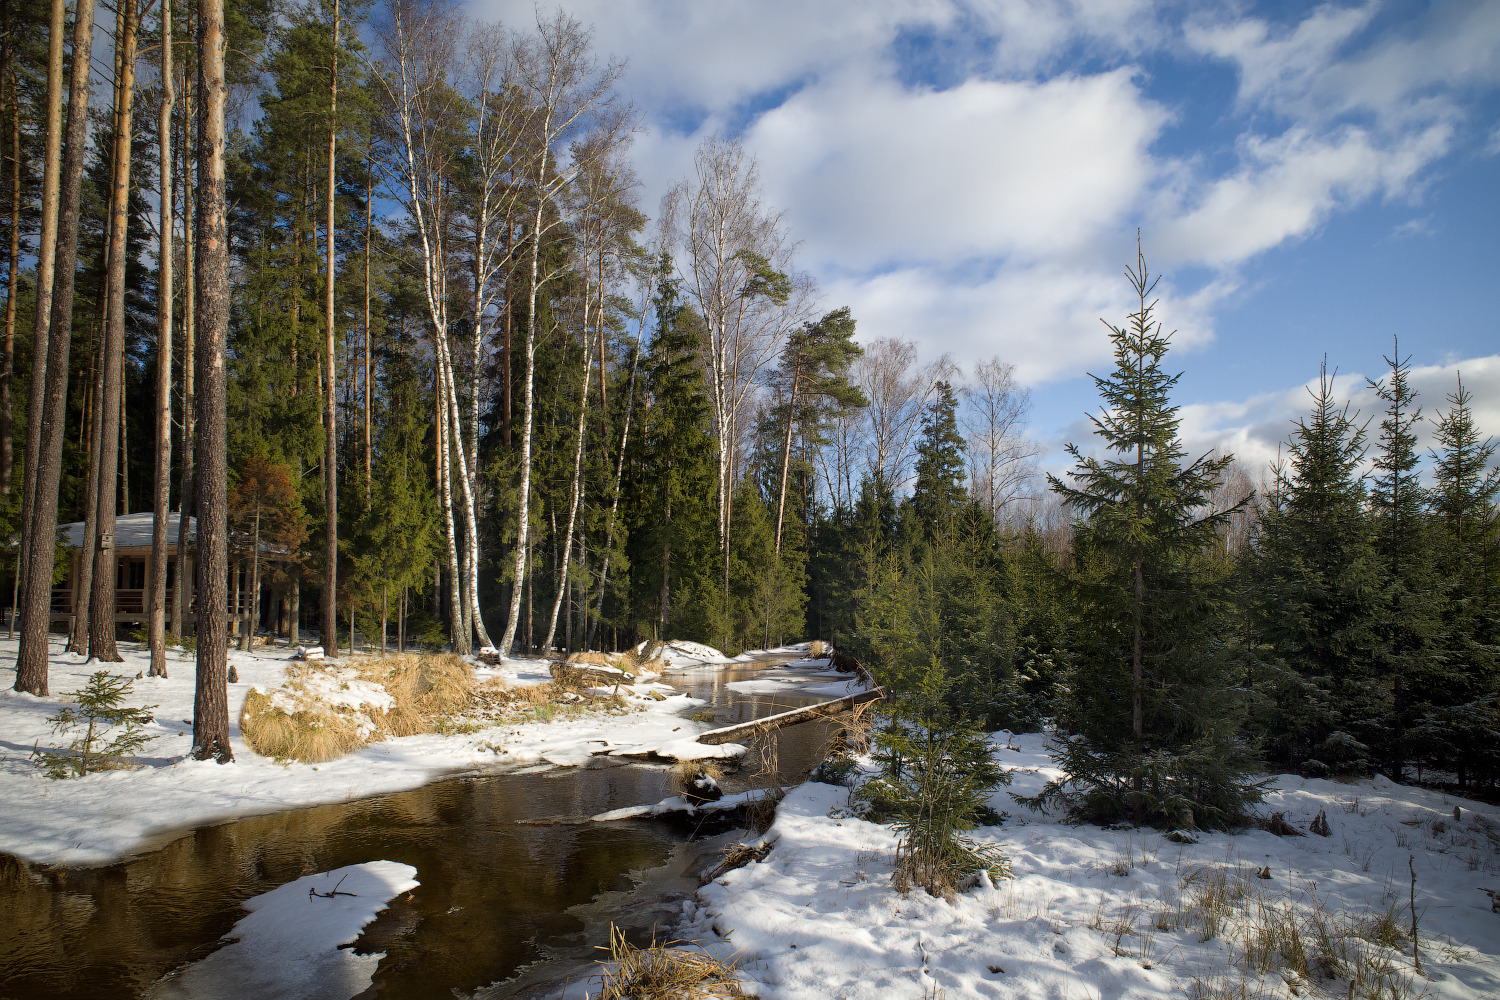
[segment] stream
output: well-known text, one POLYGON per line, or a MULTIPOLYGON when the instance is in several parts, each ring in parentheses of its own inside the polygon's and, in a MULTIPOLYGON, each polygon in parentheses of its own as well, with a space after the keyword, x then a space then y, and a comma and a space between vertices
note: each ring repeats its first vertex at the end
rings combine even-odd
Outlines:
MULTIPOLYGON (((359 953, 385 952, 367 996, 450 999, 455 996, 555 998, 565 982, 589 978, 612 922, 641 945, 676 921, 701 872, 734 834, 659 819, 592 824, 583 818, 623 806, 652 803, 672 794, 666 767, 601 757, 585 767, 467 774, 404 792, 247 818, 198 828, 152 851, 111 865, 89 868, 40 867, 0 854, 0 999, 145 997, 162 977, 210 954, 242 915, 239 902, 305 875, 383 858, 416 866, 421 885, 381 914, 354 946, 359 953)), ((732 692, 732 681, 795 677, 827 683, 827 674, 775 667, 788 657, 767 655, 756 662, 669 672, 662 680, 707 702, 724 726, 819 701, 790 683, 774 694, 732 692)), ((824 755, 830 724, 815 722, 785 729, 752 743, 743 768, 727 777, 725 792, 801 780, 824 755), (776 780, 756 774, 766 740, 775 740, 776 780)))

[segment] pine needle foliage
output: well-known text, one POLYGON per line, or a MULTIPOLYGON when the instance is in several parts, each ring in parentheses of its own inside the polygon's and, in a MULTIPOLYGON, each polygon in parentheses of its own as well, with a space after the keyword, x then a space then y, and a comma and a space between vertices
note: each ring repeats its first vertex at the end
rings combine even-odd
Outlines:
POLYGON ((82 776, 104 770, 128 768, 132 765, 127 758, 137 753, 155 737, 147 735, 143 727, 154 719, 151 710, 156 706, 130 707, 124 703, 131 693, 132 681, 128 678, 97 670, 90 675, 84 687, 63 696, 76 702, 76 706, 65 706, 55 715, 48 717, 53 734, 68 739, 66 750, 33 750, 33 759, 49 778, 58 779, 82 776))
POLYGON ((1168 398, 1178 379, 1160 367, 1171 340, 1153 314, 1155 282, 1139 250, 1136 265, 1125 274, 1140 304, 1123 328, 1107 323, 1114 346, 1115 370, 1107 377, 1094 377, 1105 404, 1102 413, 1090 417, 1106 451, 1103 457, 1086 456, 1075 444, 1067 447, 1076 462, 1071 485, 1049 476, 1050 485, 1076 517, 1075 564, 1069 587, 1076 620, 1088 624, 1077 636, 1059 725, 1072 735, 1056 740, 1053 749, 1065 774, 1027 804, 1066 803, 1078 817, 1104 821, 1124 819, 1166 827, 1218 827, 1236 823, 1261 791, 1248 777, 1258 762, 1243 734, 1245 650, 1236 638, 1227 570, 1209 555, 1219 531, 1239 506, 1213 510, 1209 497, 1232 459, 1205 455, 1188 462, 1178 432, 1178 411, 1168 398))

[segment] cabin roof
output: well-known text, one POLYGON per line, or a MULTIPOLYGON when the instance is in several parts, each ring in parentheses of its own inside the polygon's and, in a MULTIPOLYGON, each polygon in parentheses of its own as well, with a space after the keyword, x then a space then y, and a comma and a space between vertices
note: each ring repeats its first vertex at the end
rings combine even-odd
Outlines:
MULTIPOLYGON (((116 520, 114 548, 150 547, 152 543, 154 516, 152 512, 117 515, 116 520)), ((65 544, 74 548, 80 548, 83 541, 85 522, 72 522, 58 526, 63 533, 65 544)), ((169 513, 167 520, 167 542, 170 547, 175 547, 178 541, 181 514, 169 513)), ((188 542, 196 541, 195 519, 190 517, 188 521, 188 542)))

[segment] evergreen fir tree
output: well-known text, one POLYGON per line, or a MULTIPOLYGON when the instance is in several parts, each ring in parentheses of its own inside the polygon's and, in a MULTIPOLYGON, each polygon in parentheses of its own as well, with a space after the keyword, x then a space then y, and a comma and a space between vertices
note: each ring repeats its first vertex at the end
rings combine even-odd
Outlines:
POLYGON ((1262 697, 1255 712, 1255 729, 1263 738, 1267 758, 1276 766, 1314 774, 1363 772, 1369 765, 1378 734, 1368 722, 1383 713, 1385 695, 1371 669, 1368 652, 1375 642, 1373 610, 1378 586, 1378 566, 1366 510, 1364 481, 1358 471, 1365 454, 1365 429, 1346 405, 1336 403, 1333 379, 1324 363, 1308 417, 1299 420, 1287 443, 1288 458, 1273 469, 1273 486, 1261 511, 1259 533, 1248 573, 1249 625, 1259 653, 1255 684, 1262 697))
POLYGON ((967 501, 967 494, 963 485, 964 467, 964 441, 957 428, 956 418, 957 402, 950 383, 941 380, 935 387, 934 397, 924 412, 921 437, 917 447, 916 479, 911 500, 911 506, 921 533, 928 539, 946 537, 954 531, 956 519, 967 501))
POLYGON ((1159 826, 1213 827, 1235 822, 1261 792, 1248 778, 1257 761, 1242 733, 1244 652, 1234 640, 1227 577, 1207 554, 1230 511, 1207 512, 1209 494, 1231 459, 1203 457, 1186 463, 1170 392, 1178 379, 1160 368, 1170 340, 1154 317, 1153 280, 1139 254, 1136 267, 1126 272, 1140 304, 1124 329, 1110 325, 1117 367, 1107 378, 1094 377, 1106 404, 1103 413, 1091 418, 1110 455, 1086 458, 1075 444, 1067 448, 1076 461, 1072 487, 1050 476, 1051 485, 1080 520, 1076 542, 1078 567, 1072 588, 1076 617, 1087 624, 1075 637, 1069 692, 1061 720, 1072 735, 1054 744, 1065 777, 1050 784, 1035 802, 1058 798, 1069 802, 1077 814, 1103 820, 1126 818, 1159 826))
POLYGON ((1382 573, 1382 587, 1376 606, 1376 641, 1371 651, 1374 668, 1389 688, 1390 714, 1379 727, 1381 754, 1395 780, 1402 780, 1410 749, 1408 731, 1425 708, 1456 680, 1448 672, 1439 601, 1427 529, 1426 494, 1419 481, 1415 425, 1422 419, 1409 378, 1410 359, 1400 357, 1398 347, 1386 360, 1391 370, 1388 379, 1368 383, 1387 407, 1380 426, 1371 494, 1376 553, 1382 573))

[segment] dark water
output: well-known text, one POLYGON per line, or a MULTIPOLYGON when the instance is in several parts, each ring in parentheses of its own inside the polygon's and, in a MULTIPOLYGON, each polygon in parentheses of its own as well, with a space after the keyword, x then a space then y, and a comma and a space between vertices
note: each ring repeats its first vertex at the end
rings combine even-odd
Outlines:
MULTIPOLYGON (((416 866, 421 885, 370 924, 357 947, 360 952, 384 952, 370 996, 450 999, 456 991, 496 997, 555 995, 562 980, 587 976, 596 945, 605 944, 611 922, 639 942, 670 923, 723 839, 681 823, 634 821, 599 824, 578 819, 610 809, 656 801, 670 794, 666 768, 601 758, 596 766, 528 774, 505 773, 445 780, 412 791, 257 817, 201 828, 137 859, 97 868, 43 868, 0 855, 0 999, 137 997, 164 975, 209 953, 242 915, 239 902, 306 874, 383 858, 416 866)), ((748 695, 729 691, 728 682, 766 675, 749 667, 670 675, 666 680, 710 701, 722 724, 745 721, 819 699, 798 694, 748 695)), ((829 730, 815 722, 774 735, 779 781, 797 780, 821 759, 829 730)), ((746 768, 730 778, 729 791, 769 781, 752 777, 761 746, 753 746, 746 768)))

